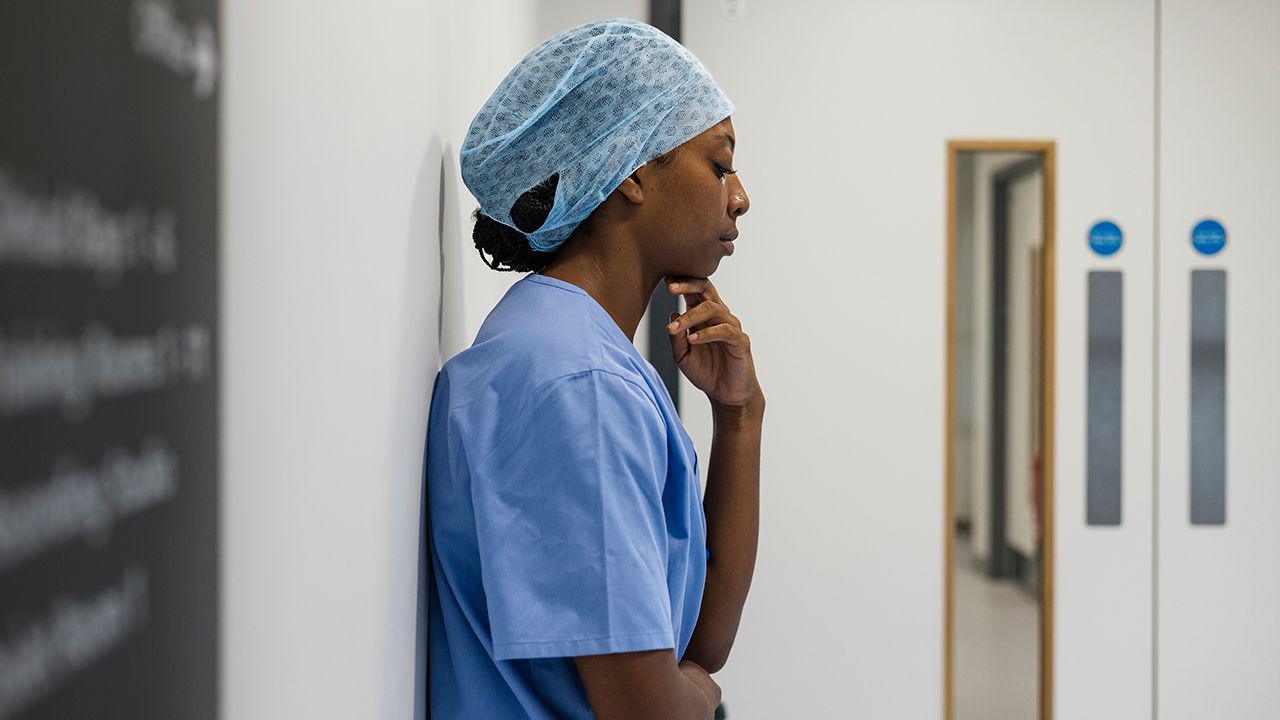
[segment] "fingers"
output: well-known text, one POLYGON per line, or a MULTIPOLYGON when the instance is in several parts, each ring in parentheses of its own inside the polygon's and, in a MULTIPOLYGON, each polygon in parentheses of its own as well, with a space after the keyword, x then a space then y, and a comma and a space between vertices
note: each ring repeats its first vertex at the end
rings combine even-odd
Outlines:
POLYGON ((690 344, 702 344, 716 342, 721 342, 727 345, 744 349, 749 349, 750 345, 749 336, 738 328, 728 323, 724 323, 690 333, 687 339, 690 344))
MULTIPOLYGON (((669 332, 672 336, 672 341, 673 357, 678 361, 682 359, 689 352, 690 346, 686 333, 681 331, 671 331, 669 328, 669 332)), ((673 321, 680 315, 674 311, 669 314, 669 320, 673 321)))
POLYGON ((691 308, 682 315, 678 316, 668 327, 669 334, 698 329, 702 324, 712 324, 727 323, 737 328, 741 327, 741 322, 717 301, 707 300, 691 308))
POLYGON ((684 295, 688 307, 696 306, 705 300, 713 300, 724 306, 725 304, 714 286, 708 278, 666 276, 668 292, 684 295))

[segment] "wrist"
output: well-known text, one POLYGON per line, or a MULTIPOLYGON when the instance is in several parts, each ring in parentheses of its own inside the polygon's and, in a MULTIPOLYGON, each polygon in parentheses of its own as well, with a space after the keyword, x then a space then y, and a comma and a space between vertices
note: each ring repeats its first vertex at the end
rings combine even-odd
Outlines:
POLYGON ((712 710, 721 703, 721 690, 718 685, 705 669, 690 660, 684 660, 679 663, 679 668, 686 677, 701 692, 708 702, 708 707, 712 710))
POLYGON ((713 399, 710 400, 713 418, 716 427, 722 427, 731 428, 745 426, 758 425, 762 422, 765 406, 765 400, 763 394, 758 391, 747 403, 739 405, 732 405, 721 403, 713 399))

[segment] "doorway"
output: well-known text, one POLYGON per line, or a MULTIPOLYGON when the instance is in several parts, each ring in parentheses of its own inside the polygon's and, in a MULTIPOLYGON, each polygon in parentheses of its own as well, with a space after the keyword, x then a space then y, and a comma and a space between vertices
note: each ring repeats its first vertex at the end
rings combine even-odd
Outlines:
POLYGON ((944 717, 948 720, 974 720, 999 717, 1049 720, 1052 714, 1053 447, 1053 373, 1054 143, 1050 141, 950 141, 947 146, 947 341, 945 519, 944 717))

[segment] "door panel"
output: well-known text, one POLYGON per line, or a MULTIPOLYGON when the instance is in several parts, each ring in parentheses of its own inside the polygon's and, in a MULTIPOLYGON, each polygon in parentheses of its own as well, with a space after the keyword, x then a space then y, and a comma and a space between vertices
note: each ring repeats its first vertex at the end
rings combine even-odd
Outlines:
POLYGON ((1280 718, 1280 566, 1274 558, 1280 542, 1280 329, 1280 137, 1275 130, 1280 107, 1280 4, 1269 2, 1203 2, 1164 0, 1161 25, 1159 336, 1156 693, 1158 718, 1280 718), (1217 254, 1205 255, 1192 248, 1192 229, 1208 217, 1225 228, 1225 243, 1217 254))

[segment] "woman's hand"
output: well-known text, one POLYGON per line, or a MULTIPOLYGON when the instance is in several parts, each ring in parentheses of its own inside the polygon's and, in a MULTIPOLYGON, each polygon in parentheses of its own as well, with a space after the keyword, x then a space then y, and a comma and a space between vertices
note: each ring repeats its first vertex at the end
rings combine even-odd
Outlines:
POLYGON ((758 400, 762 394, 756 375, 749 339, 737 317, 731 313, 709 279, 694 277, 667 277, 668 292, 684 296, 687 308, 684 314, 670 313, 668 329, 675 361, 682 372, 696 387, 706 393, 712 402, 727 406, 745 406, 758 400))
POLYGON ((679 670, 704 693, 709 703, 710 712, 707 716, 707 720, 714 720, 715 710, 720 704, 722 700, 722 692, 720 687, 702 667, 691 661, 685 660, 679 663, 679 670))

